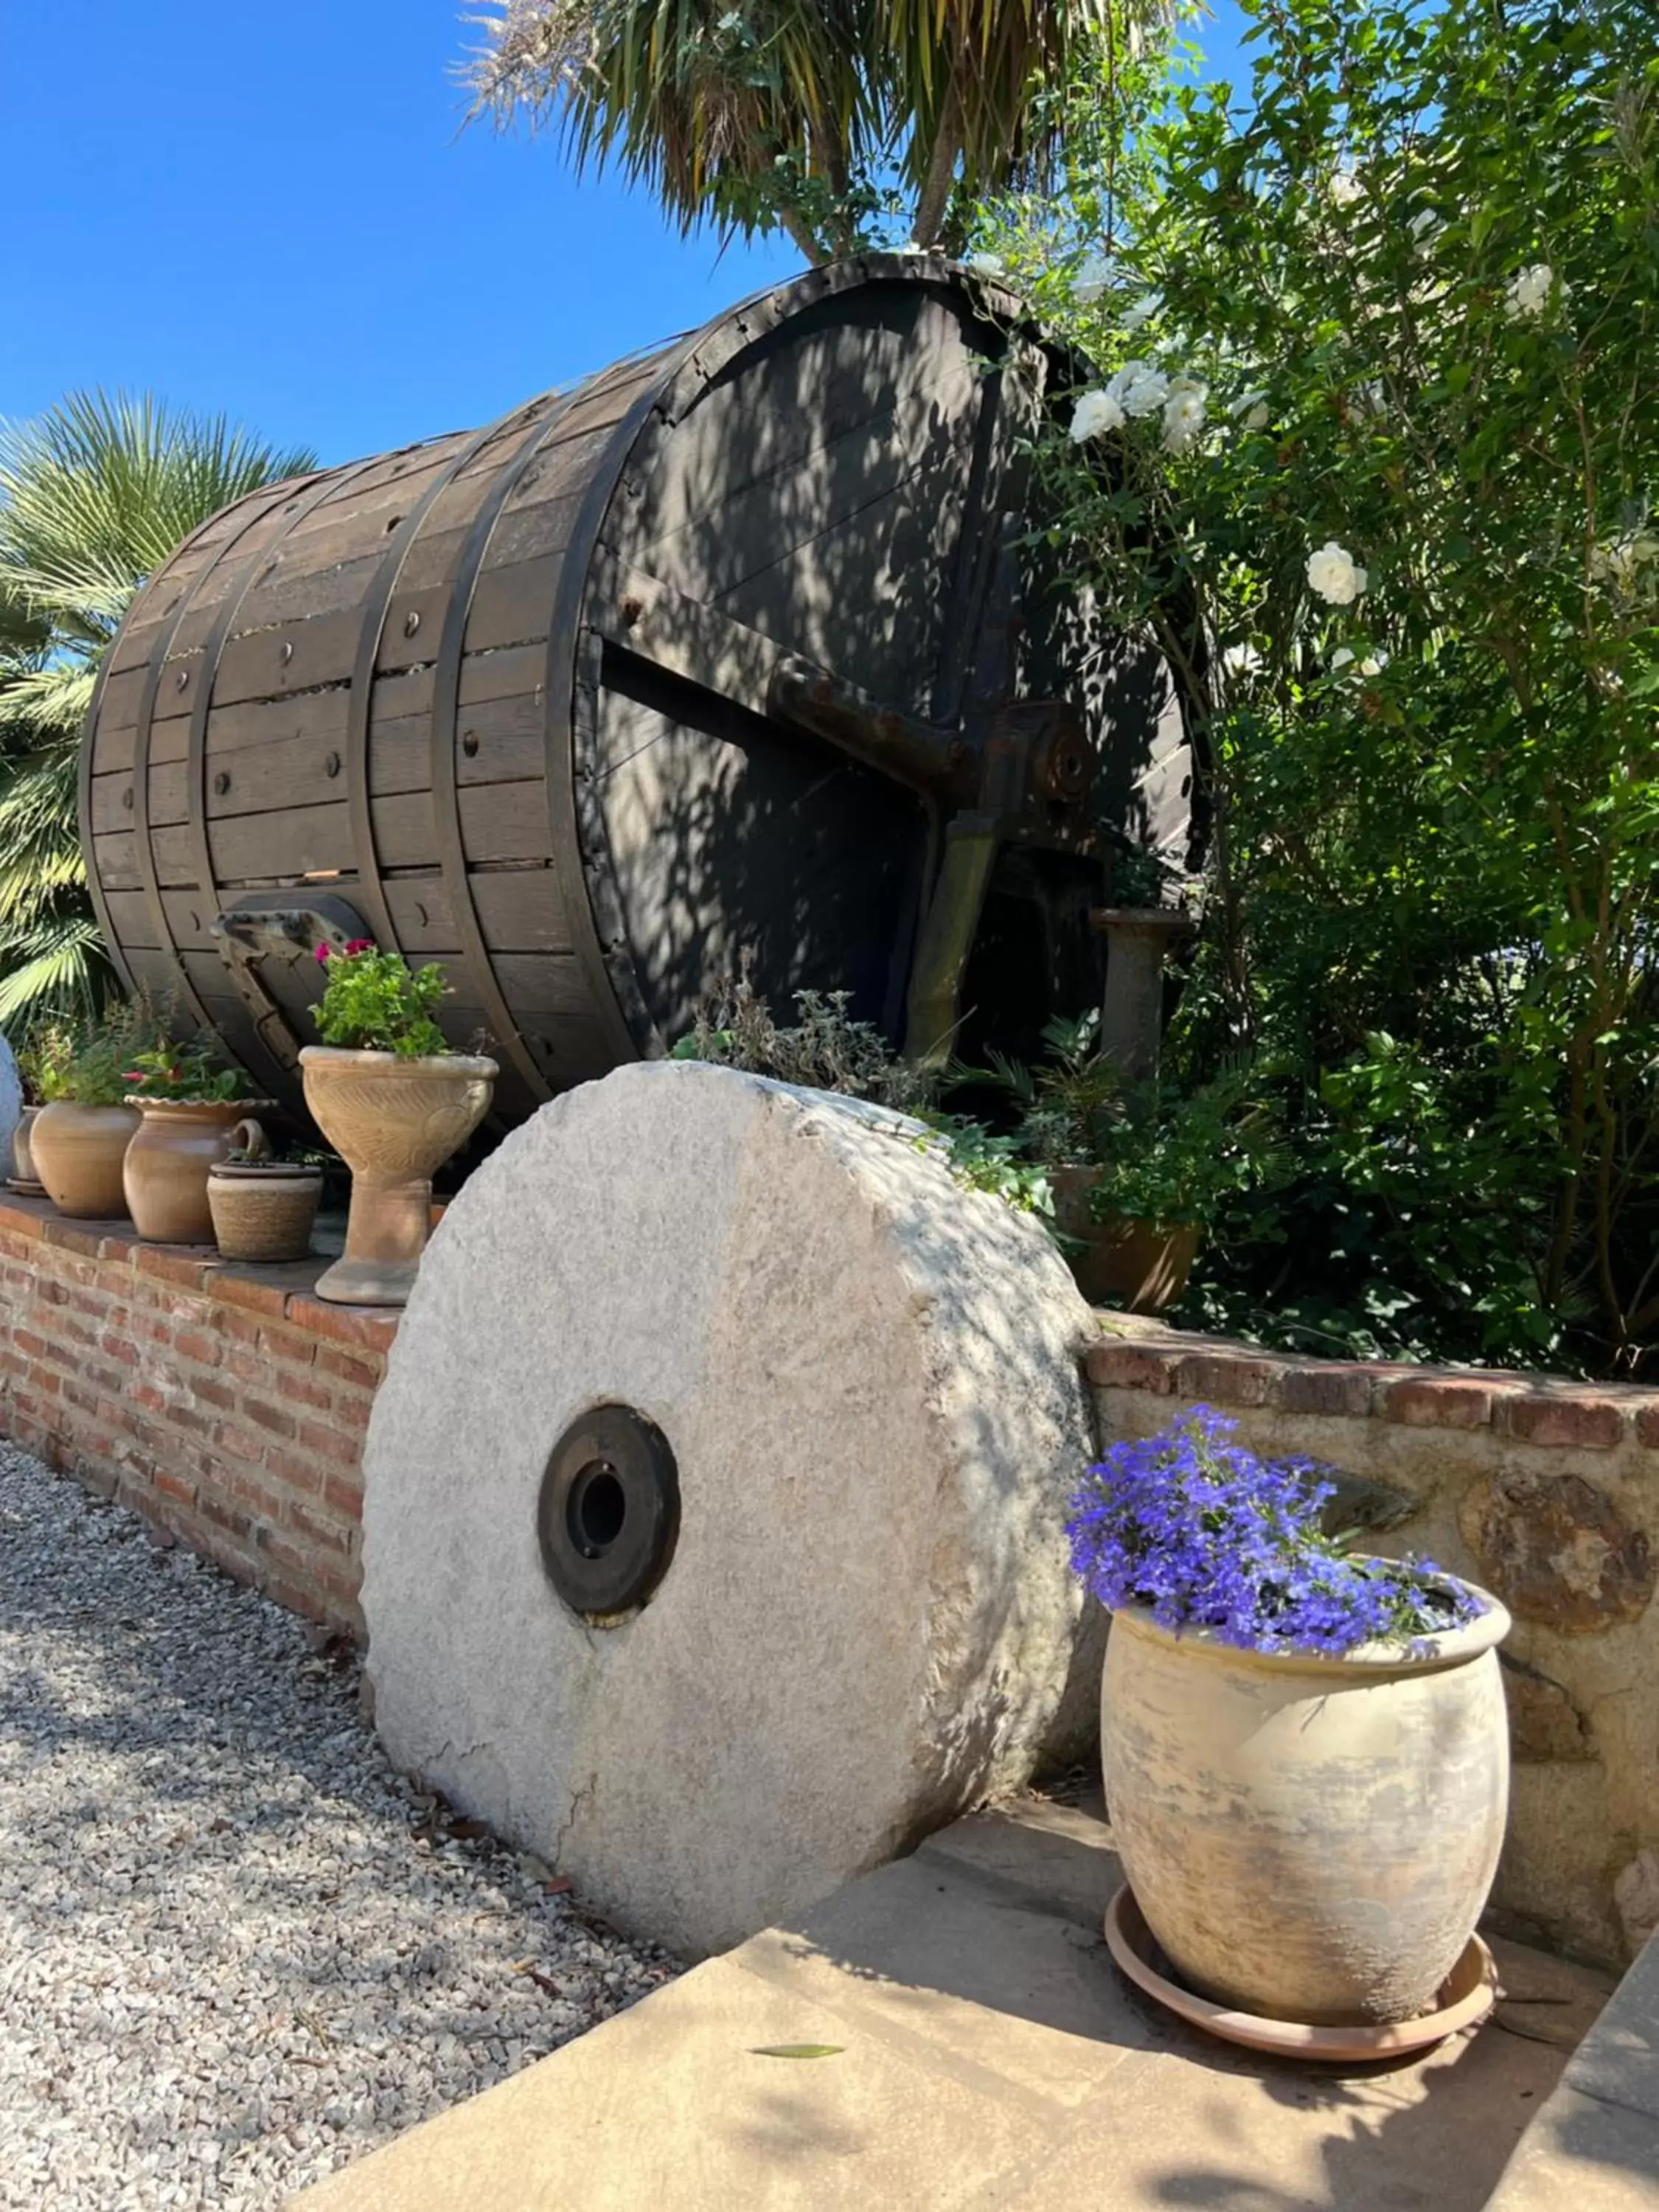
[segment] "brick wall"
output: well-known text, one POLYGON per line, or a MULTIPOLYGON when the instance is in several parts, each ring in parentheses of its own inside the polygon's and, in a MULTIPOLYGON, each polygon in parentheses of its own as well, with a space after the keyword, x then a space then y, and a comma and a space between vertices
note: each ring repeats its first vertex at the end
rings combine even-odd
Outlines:
POLYGON ((1349 1478, 1348 1514, 1370 1523, 1370 1549, 1422 1553, 1498 1592, 1515 1618, 1503 1657, 1514 1755, 1510 1830, 1495 1898, 1521 1931, 1607 1963, 1623 1964, 1659 1923, 1659 1390, 1507 1374, 1293 1358, 1113 1316, 1085 1358, 1103 1439, 1153 1434, 1193 1403, 1208 1403, 1237 1419, 1241 1440, 1259 1451, 1306 1454, 1349 1478))
POLYGON ((41 1200, 0 1200, 0 1430, 49 1462, 133 1507, 154 1524, 297 1613, 353 1636, 360 1635, 361 1449, 397 1316, 327 1304, 311 1295, 321 1261, 289 1267, 242 1267, 188 1249, 142 1245, 115 1224, 67 1221, 41 1200))

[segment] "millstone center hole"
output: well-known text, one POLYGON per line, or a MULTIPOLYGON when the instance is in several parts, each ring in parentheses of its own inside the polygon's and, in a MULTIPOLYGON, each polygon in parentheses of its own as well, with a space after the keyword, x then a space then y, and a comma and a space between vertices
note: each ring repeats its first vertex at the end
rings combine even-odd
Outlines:
POLYGON ((598 1460, 582 1469, 569 1490, 567 1511, 568 1532, 573 1545, 586 1559, 595 1560, 603 1558, 620 1536, 627 1514, 626 1495, 613 1465, 598 1460))

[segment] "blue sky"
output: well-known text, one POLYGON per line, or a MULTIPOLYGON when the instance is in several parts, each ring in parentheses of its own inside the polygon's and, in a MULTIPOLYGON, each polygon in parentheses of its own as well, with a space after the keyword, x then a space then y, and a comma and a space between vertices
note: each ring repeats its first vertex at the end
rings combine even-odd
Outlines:
MULTIPOLYGON (((0 314, 0 416, 27 416, 76 384, 154 389, 176 404, 227 409, 276 441, 308 443, 334 462, 491 417, 536 392, 696 322, 799 263, 787 241, 721 247, 712 234, 682 240, 645 198, 608 179, 576 183, 552 143, 461 127, 464 100, 450 71, 471 39, 459 0, 283 0, 273 7, 203 0, 89 0, 66 63, 62 0, 0 0, 0 142, 11 187, 13 247, 0 314)), ((1218 60, 1232 51, 1230 6, 1204 40, 1218 60)))

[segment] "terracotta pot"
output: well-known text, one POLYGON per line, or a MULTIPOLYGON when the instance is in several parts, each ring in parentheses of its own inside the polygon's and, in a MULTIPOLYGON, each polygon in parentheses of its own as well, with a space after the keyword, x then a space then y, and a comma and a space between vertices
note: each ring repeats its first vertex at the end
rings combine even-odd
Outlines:
POLYGON ((13 1132, 12 1143, 14 1173, 10 1179, 13 1188, 32 1194, 40 1192, 43 1188, 32 1159, 31 1141, 33 1127, 42 1109, 39 1107, 26 1107, 22 1111, 13 1132))
MULTIPOLYGON (((216 1242, 223 1257, 236 1261, 276 1263, 301 1260, 309 1256, 311 1236, 322 1192, 321 1169, 257 1159, 247 1163, 216 1163, 208 1176, 208 1198, 216 1242)), ((246 1141, 240 1129, 234 1133, 237 1149, 245 1149, 246 1141)))
POLYGON ((58 1211, 76 1218, 121 1218, 128 1212, 122 1172, 125 1156, 140 1122, 137 1110, 125 1105, 95 1106, 64 1100, 53 1102, 41 1109, 30 1133, 30 1154, 35 1171, 58 1211))
POLYGON ((127 1206, 140 1237, 149 1242, 210 1244, 214 1233, 207 1187, 210 1170, 231 1148, 234 1130, 254 1102, 191 1102, 136 1100, 142 1120, 125 1157, 124 1176, 127 1206))
POLYGON ((1427 2010, 1465 1949, 1494 1878, 1508 1808, 1509 1739, 1497 1648, 1510 1625, 1504 1607, 1481 1591, 1487 1610, 1474 1622, 1410 1647, 1370 1645, 1340 1657, 1237 1650, 1203 1631, 1167 1632, 1138 1607, 1113 1614, 1103 1688, 1103 1771, 1114 1835, 1134 1899, 1180 1978, 1199 1995, 1260 2016, 1322 2025, 1403 2021, 1427 2010))
POLYGON ((330 1143, 352 1170, 353 1182, 344 1255, 319 1279, 317 1295, 336 1302, 397 1305, 406 1303, 431 1225, 431 1176, 469 1137, 488 1109, 497 1066, 491 1059, 458 1054, 406 1059, 391 1054, 313 1046, 300 1054, 307 1105, 330 1143))
POLYGON ((1078 1244, 1067 1255, 1080 1291, 1092 1304, 1109 1304, 1135 1313, 1158 1313, 1176 1304, 1184 1291, 1203 1232, 1196 1223, 1166 1226, 1111 1216, 1099 1223, 1091 1218, 1089 1198, 1100 1182, 1103 1171, 1094 1166, 1070 1166, 1051 1170, 1057 1228, 1078 1244))

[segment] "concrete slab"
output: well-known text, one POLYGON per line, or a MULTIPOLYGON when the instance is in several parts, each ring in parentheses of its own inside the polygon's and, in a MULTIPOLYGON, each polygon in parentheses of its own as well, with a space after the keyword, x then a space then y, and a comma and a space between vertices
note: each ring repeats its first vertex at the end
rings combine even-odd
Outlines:
POLYGON ((1555 2092, 1510 2163, 1490 2203, 1490 2212, 1655 2212, 1659 2206, 1659 2128, 1645 2116, 1562 2087, 1555 2092))
MULTIPOLYGON (((1099 1937, 1099 1916, 1116 1875, 1107 1831, 1085 1813, 1030 1802, 962 1821, 908 1858, 849 1885, 826 1903, 686 1975, 633 2010, 295 2200, 307 2212, 1139 2212, 1184 2205, 1208 2212, 1478 2212, 1607 1990, 1607 1978, 1509 1945, 1497 1946, 1510 1998, 1485 2028, 1408 2063, 1340 2072, 1275 2061, 1212 2041, 1163 2014, 1120 1979, 1099 1937), (769 2048, 831 2045, 823 2057, 770 2057, 769 2048)), ((1504 2212, 1603 2212, 1602 2198, 1519 2198, 1504 2212)), ((1650 2184, 1646 2198, 1605 2200, 1605 2212, 1656 2212, 1650 2184)))
POLYGON ((1649 1942, 1597 2021, 1595 2033, 1570 2062, 1564 2079, 1577 2092, 1644 2115, 1659 2126, 1659 1938, 1649 1942))

